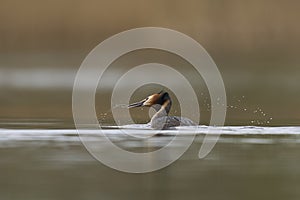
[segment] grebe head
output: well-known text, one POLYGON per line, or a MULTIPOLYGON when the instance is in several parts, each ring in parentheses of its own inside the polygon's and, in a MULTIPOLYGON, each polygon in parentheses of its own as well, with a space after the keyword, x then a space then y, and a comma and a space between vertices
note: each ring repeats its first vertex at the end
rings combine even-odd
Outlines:
POLYGON ((192 125, 196 125, 192 120, 175 116, 168 116, 172 103, 171 99, 168 93, 164 92, 160 92, 155 94, 153 94, 142 100, 138 102, 128 105, 128 108, 141 107, 150 107, 150 106, 156 110, 156 112, 152 117, 150 121, 151 127, 155 129, 166 129, 171 127, 183 125, 187 126, 192 125))
POLYGON ((161 90, 161 92, 154 94, 153 94, 142 100, 138 102, 128 105, 128 108, 140 107, 144 106, 149 107, 155 105, 162 105, 166 102, 169 101, 171 104, 171 100, 169 94, 166 92, 162 92, 161 90))

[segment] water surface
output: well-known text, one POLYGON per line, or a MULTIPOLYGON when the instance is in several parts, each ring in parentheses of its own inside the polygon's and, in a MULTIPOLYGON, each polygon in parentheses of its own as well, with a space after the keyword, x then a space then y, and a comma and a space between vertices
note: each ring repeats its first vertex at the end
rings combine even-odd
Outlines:
MULTIPOLYGON (((81 143, 76 130, 61 122, 38 122, 39 126, 33 122, 14 123, 23 128, 0 128, 0 169, 1 173, 0 186, 0 199, 184 199, 297 199, 300 194, 298 187, 300 180, 300 159, 299 155, 300 149, 300 127, 245 127, 241 126, 215 127, 216 130, 222 134, 217 144, 210 154, 205 159, 198 159, 197 155, 208 127, 200 126, 193 144, 185 154, 177 161, 171 165, 161 170, 146 174, 130 174, 116 171, 107 167, 92 157, 81 143), (62 127, 54 129, 52 127, 62 127)), ((147 151, 152 147, 157 149, 176 134, 180 134, 182 140, 192 137, 193 129, 184 127, 179 130, 165 130, 162 135, 152 137, 147 144, 142 140, 133 139, 129 136, 124 136, 120 127, 105 128, 105 134, 113 135, 113 139, 118 140, 118 144, 130 151, 142 150, 147 151)), ((142 129, 138 126, 126 126, 126 130, 143 135, 151 134, 152 130, 142 129)), ((99 136, 99 130, 85 130, 86 137, 92 139, 99 136)))

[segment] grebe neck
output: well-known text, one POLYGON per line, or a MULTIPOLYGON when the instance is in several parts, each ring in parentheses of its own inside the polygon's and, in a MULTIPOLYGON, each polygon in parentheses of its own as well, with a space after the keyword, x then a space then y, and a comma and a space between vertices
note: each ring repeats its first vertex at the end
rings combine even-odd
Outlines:
POLYGON ((169 99, 165 101, 162 105, 159 105, 157 104, 152 107, 157 111, 153 116, 151 120, 151 121, 158 118, 167 116, 168 115, 172 105, 172 101, 169 99))

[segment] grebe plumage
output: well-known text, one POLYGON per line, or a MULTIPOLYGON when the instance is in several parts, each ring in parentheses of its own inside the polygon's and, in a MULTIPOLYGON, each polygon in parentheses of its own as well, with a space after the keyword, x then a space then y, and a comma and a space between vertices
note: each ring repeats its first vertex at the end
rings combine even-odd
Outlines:
POLYGON ((138 102, 128 105, 128 108, 140 107, 144 106, 145 107, 153 107, 156 111, 156 112, 151 119, 150 124, 152 128, 157 129, 167 129, 172 127, 181 126, 192 126, 196 125, 193 121, 189 119, 184 117, 174 116, 168 116, 170 110, 172 105, 172 101, 168 93, 166 92, 158 92, 160 93, 153 94, 142 100, 138 102))

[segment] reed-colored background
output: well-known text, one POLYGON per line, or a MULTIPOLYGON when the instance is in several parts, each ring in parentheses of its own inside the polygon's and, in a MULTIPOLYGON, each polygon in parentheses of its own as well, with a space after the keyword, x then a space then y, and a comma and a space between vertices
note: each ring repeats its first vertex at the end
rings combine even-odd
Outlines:
POLYGON ((102 41, 112 35, 128 29, 147 26, 155 26, 169 28, 185 33, 195 39, 206 48, 218 66, 222 74, 227 91, 229 104, 233 106, 238 106, 242 109, 229 109, 227 123, 232 124, 249 124, 253 120, 260 119, 265 122, 272 117, 271 125, 280 125, 299 124, 299 104, 300 94, 299 85, 300 63, 300 27, 298 21, 300 17, 299 9, 300 2, 291 0, 285 1, 254 0, 250 1, 227 0, 213 1, 209 0, 171 1, 162 1, 158 0, 150 1, 96 1, 92 0, 84 1, 77 0, 49 1, 27 0, 29 1, 0 0, 0 87, 2 91, 0 95, 1 118, 71 118, 71 93, 72 85, 76 72, 87 53, 102 41), (258 108, 262 109, 268 116, 257 115, 253 114, 258 108), (248 111, 242 112, 245 107, 248 111))

